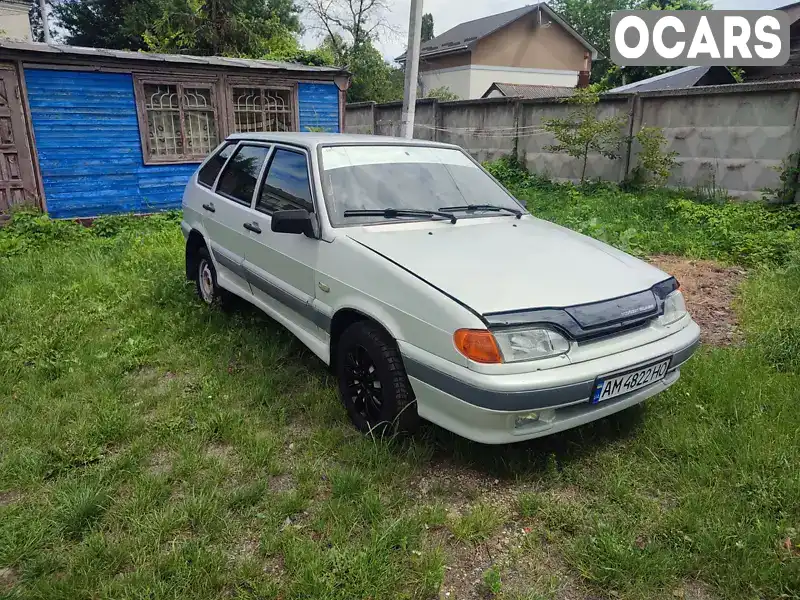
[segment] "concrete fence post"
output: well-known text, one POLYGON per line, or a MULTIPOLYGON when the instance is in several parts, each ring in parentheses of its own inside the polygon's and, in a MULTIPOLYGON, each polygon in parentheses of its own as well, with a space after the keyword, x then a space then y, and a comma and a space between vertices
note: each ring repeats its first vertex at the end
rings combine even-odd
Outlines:
POLYGON ((515 161, 519 164, 521 164, 520 157, 520 132, 522 108, 522 98, 518 98, 514 100, 513 109, 513 119, 514 135, 512 139, 512 155, 515 161))
POLYGON ((431 124, 433 128, 432 133, 432 141, 439 141, 439 130, 438 132, 439 124, 439 103, 438 99, 434 98, 431 104, 431 124))
MULTIPOLYGON (((800 168, 800 93, 794 93, 797 100, 797 106, 795 109, 795 114, 792 131, 792 142, 790 148, 790 153, 786 160, 789 167, 800 168)), ((796 203, 800 203, 800 186, 797 186, 797 174, 795 172, 791 181, 787 182, 787 185, 795 188, 794 196, 792 200, 796 203)))
POLYGON ((640 115, 641 111, 641 100, 638 94, 634 93, 627 101, 628 117, 625 132, 626 139, 624 141, 624 155, 621 161, 622 170, 619 179, 620 183, 626 180, 630 172, 631 158, 633 146, 632 142, 637 119, 640 115))
POLYGON ((441 141, 442 133, 443 119, 443 115, 442 108, 439 104, 438 98, 434 105, 433 121, 434 129, 434 141, 438 142, 441 141))

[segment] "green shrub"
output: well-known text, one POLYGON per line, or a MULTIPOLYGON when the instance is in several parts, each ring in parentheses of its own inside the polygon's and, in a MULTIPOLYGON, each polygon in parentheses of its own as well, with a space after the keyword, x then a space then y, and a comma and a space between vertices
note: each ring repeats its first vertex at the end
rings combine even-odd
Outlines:
POLYGON ((11 256, 53 245, 64 245, 92 238, 110 238, 128 235, 139 235, 149 232, 157 232, 175 228, 180 224, 181 212, 175 210, 158 213, 145 218, 132 215, 114 215, 95 218, 88 227, 74 220, 51 218, 37 209, 29 207, 23 207, 13 211, 9 220, 0 229, 0 257, 11 256))
POLYGON ((511 156, 505 156, 495 161, 487 162, 483 164, 487 171, 507 187, 511 188, 517 186, 526 184, 531 176, 522 164, 515 158, 511 156))
POLYGON ((637 158, 639 162, 633 170, 632 180, 642 186, 648 184, 654 186, 663 186, 667 180, 676 163, 675 158, 679 153, 672 151, 667 151, 663 148, 668 144, 661 127, 642 127, 633 138, 641 145, 637 158))
POLYGON ((0 227, 0 256, 8 256, 18 254, 29 250, 38 248, 47 243, 63 243, 75 241, 87 234, 85 228, 77 222, 72 221, 54 220, 37 210, 29 207, 23 207, 12 212, 11 217, 4 227, 0 227))

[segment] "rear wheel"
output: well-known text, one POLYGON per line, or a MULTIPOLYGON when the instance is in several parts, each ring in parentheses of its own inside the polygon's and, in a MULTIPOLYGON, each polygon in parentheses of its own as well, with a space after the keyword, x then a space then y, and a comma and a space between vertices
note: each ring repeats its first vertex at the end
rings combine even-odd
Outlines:
POLYGON ((353 424, 362 432, 380 435, 399 433, 413 433, 418 427, 418 418, 415 401, 396 343, 382 328, 368 321, 359 321, 348 327, 342 334, 337 344, 336 365, 340 396, 353 424))
POLYGON ((218 286, 216 270, 208 252, 207 248, 203 247, 197 250, 196 270, 195 277, 197 294, 204 303, 208 305, 216 304, 221 305, 225 304, 228 298, 227 292, 218 286))

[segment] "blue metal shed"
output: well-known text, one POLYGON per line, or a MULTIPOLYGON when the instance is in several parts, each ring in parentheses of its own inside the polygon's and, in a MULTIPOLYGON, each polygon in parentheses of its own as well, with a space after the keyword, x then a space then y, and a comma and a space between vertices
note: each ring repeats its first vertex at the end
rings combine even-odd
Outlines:
POLYGON ((14 65, 15 70, 0 71, 0 87, 17 86, 16 102, 9 101, 11 115, 6 126, 0 113, 0 138, 10 137, 15 151, 9 168, 0 168, 0 213, 20 202, 38 202, 54 218, 90 217, 118 213, 145 213, 180 207, 183 188, 203 157, 230 133, 261 131, 341 131, 348 74, 342 69, 233 58, 164 55, 0 41, 0 59, 14 65))

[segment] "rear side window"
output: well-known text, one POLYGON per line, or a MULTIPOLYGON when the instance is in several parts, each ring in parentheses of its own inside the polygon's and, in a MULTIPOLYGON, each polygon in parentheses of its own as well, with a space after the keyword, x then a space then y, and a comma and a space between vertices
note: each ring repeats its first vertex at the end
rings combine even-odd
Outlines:
POLYGON ((267 176, 262 187, 256 206, 258 210, 269 214, 277 210, 302 209, 313 212, 313 205, 310 188, 307 161, 305 154, 284 149, 276 149, 269 166, 267 176))
POLYGON ((217 176, 227 160, 233 152, 235 148, 235 144, 228 144, 207 161, 205 165, 200 170, 198 174, 198 182, 208 187, 212 188, 217 176))
POLYGON ((266 157, 269 152, 269 148, 264 146, 258 146, 242 145, 227 164, 220 178, 217 188, 217 192, 239 202, 250 206, 258 177, 266 157))

